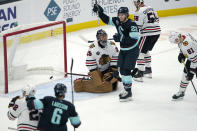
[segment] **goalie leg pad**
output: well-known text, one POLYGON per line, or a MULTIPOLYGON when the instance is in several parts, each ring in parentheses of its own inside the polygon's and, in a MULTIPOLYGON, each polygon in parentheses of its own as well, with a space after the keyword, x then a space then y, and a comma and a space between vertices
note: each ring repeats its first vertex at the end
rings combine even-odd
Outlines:
POLYGON ((81 77, 80 79, 76 79, 74 82, 74 91, 77 92, 84 92, 85 91, 84 87, 84 83, 85 79, 84 81, 81 77))
POLYGON ((102 78, 102 73, 98 70, 94 70, 96 71, 89 72, 90 75, 95 86, 96 85, 97 86, 102 84, 103 83, 102 78))
POLYGON ((74 81, 74 88, 75 92, 84 92, 99 93, 103 93, 112 92, 114 88, 115 90, 116 88, 114 87, 113 89, 113 84, 109 82, 104 82, 100 85, 95 85, 93 80, 88 80, 78 79, 74 81))
POLYGON ((97 70, 95 71, 90 72, 91 78, 92 79, 86 79, 80 78, 82 79, 76 79, 74 82, 74 90, 77 92, 86 92, 97 93, 101 93, 112 92, 112 91, 117 89, 118 84, 118 80, 115 78, 113 76, 111 80, 111 77, 109 81, 105 80, 112 76, 109 73, 107 74, 102 78, 102 75, 100 71, 97 70), (113 84, 116 83, 117 83, 117 84, 113 84))

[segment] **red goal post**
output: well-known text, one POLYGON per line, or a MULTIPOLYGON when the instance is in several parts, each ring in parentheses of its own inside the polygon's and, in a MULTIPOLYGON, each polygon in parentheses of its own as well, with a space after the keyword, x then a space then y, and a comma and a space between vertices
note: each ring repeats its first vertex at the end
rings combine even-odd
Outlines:
MULTIPOLYGON (((67 51, 66 42, 66 25, 65 21, 56 21, 58 22, 53 22, 45 24, 41 24, 37 26, 32 27, 28 27, 24 29, 20 29, 15 31, 14 29, 9 29, 11 30, 7 32, 9 33, 3 33, 3 31, 1 37, 3 37, 3 47, 4 63, 4 80, 5 80, 4 84, 5 88, 5 92, 3 93, 8 93, 8 65, 9 67, 8 63, 7 48, 7 38, 11 36, 14 36, 20 34, 29 32, 42 29, 53 26, 58 25, 62 25, 63 30, 62 35, 63 33, 63 40, 64 56, 64 72, 67 72, 67 53, 66 49, 67 51)), ((53 31, 51 31, 51 36, 53 35, 53 31)), ((16 28, 18 28, 17 26, 16 28)))

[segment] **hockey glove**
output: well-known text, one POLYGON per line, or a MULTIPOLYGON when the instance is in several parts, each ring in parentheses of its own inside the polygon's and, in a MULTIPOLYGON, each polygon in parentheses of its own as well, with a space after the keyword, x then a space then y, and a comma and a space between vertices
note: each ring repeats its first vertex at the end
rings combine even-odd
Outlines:
POLYGON ((184 57, 183 53, 179 53, 178 57, 178 61, 181 63, 185 62, 185 55, 184 57))
POLYGON ((27 106, 29 111, 30 110, 34 110, 35 108, 34 101, 35 97, 29 97, 31 98, 27 97, 26 100, 27 106))
POLYGON ((188 72, 186 76, 186 78, 189 82, 190 81, 193 79, 194 74, 190 72, 188 72))
POLYGON ((114 71, 112 74, 113 77, 118 78, 119 76, 119 72, 118 71, 114 71))
POLYGON ((118 68, 117 66, 110 66, 109 71, 112 72, 112 76, 117 79, 117 80, 121 82, 122 80, 119 75, 118 68))
POLYGON ((8 107, 9 108, 14 106, 16 100, 20 98, 20 96, 17 96, 13 98, 12 99, 9 104, 8 107))
POLYGON ((93 10, 94 12, 103 13, 103 9, 100 5, 96 4, 94 4, 93 10))
POLYGON ((116 32, 114 36, 113 34, 113 38, 115 42, 120 42, 120 35, 117 33, 116 32))

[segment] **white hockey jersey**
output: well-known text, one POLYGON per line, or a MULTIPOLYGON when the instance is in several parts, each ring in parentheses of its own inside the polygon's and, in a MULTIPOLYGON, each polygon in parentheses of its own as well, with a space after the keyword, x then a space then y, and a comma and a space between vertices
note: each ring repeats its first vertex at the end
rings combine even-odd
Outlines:
POLYGON ((102 49, 100 45, 99 45, 97 41, 94 42, 96 43, 91 44, 89 47, 89 49, 87 53, 86 64, 87 68, 90 70, 96 69, 97 68, 101 71, 105 71, 110 66, 117 66, 118 57, 119 51, 114 42, 108 41, 107 42, 107 46, 103 48, 102 49))
POLYGON ((7 115, 10 120, 13 120, 17 119, 17 130, 20 131, 20 130, 33 131, 37 129, 38 122, 39 118, 39 112, 40 111, 36 110, 29 111, 27 107, 27 103, 26 102, 25 97, 24 97, 20 99, 17 99, 14 106, 9 108, 9 110, 7 114, 7 115))
POLYGON ((197 40, 196 40, 189 34, 182 34, 183 38, 184 36, 184 41, 182 43, 178 44, 179 47, 181 51, 187 59, 191 61, 191 63, 190 68, 194 68, 194 70, 197 66, 197 40))
POLYGON ((146 36, 157 35, 161 33, 161 27, 160 29, 159 19, 156 11, 154 11, 154 9, 149 6, 142 6, 144 7, 140 7, 139 11, 136 11, 134 14, 134 19, 136 23, 137 24, 140 31, 141 36, 146 36))

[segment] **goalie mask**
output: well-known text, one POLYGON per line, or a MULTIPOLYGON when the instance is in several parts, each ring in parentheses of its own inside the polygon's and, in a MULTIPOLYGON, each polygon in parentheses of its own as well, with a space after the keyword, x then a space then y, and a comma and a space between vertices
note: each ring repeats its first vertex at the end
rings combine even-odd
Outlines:
POLYGON ((102 29, 100 29, 99 31, 98 29, 96 36, 97 40, 101 45, 105 47, 107 44, 107 39, 108 37, 106 32, 102 29))
POLYGON ((24 88, 23 87, 22 92, 23 96, 30 97, 34 97, 34 96, 36 92, 35 87, 33 85, 29 85, 29 84, 24 88))
POLYGON ((169 40, 171 43, 175 43, 178 44, 179 40, 181 34, 178 32, 171 32, 169 36, 169 40))

